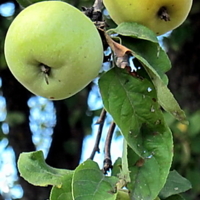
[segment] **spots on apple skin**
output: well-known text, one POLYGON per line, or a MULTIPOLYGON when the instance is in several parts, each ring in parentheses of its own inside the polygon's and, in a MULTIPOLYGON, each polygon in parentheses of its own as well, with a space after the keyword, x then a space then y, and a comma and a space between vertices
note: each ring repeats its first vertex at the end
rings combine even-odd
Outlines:
POLYGON ((56 98, 54 97, 50 97, 50 99, 54 100, 56 98))

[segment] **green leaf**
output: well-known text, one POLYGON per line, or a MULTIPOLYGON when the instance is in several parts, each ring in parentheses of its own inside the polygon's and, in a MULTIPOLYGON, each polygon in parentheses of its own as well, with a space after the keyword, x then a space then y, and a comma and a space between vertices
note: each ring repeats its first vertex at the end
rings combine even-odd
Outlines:
POLYGON ((123 146, 122 161, 122 169, 119 175, 118 175, 120 179, 120 180, 124 180, 126 184, 127 183, 131 182, 130 176, 130 172, 128 160, 128 155, 127 146, 127 142, 124 138, 123 142, 123 146))
POLYGON ((70 200, 74 199, 72 197, 72 187, 71 189, 72 182, 73 172, 69 173, 68 173, 64 175, 63 175, 62 179, 62 183, 63 183, 61 187, 53 186, 53 188, 52 188, 50 196, 50 200, 70 200))
POLYGON ((165 110, 171 114, 178 120, 184 124, 188 124, 188 122, 185 113, 180 107, 178 103, 171 92, 170 91, 167 87, 157 75, 150 70, 148 68, 147 71, 151 78, 153 83, 154 83, 157 93, 159 103, 162 107, 165 110))
POLYGON ((159 104, 168 112, 172 114, 175 118, 183 123, 188 124, 186 117, 184 112, 180 107, 173 95, 167 87, 166 82, 166 76, 164 73, 170 69, 171 65, 169 59, 166 54, 161 48, 158 55, 158 53, 157 46, 151 42, 139 40, 132 40, 124 37, 120 39, 122 39, 122 43, 127 47, 131 49, 132 51, 133 56, 138 59, 142 66, 143 67, 144 67, 152 81, 155 87, 157 94, 159 104))
POLYGON ((147 41, 135 39, 128 37, 121 37, 122 44, 126 46, 128 48, 132 50, 132 53, 135 58, 136 58, 148 68, 152 71, 158 76, 167 84, 167 78, 165 74, 165 73, 171 69, 171 63, 166 53, 162 48, 158 48, 158 45, 154 43, 147 41))
POLYGON ((143 145, 146 149, 143 155, 144 159, 138 158, 138 154, 137 156, 128 145, 128 156, 130 175, 131 182, 128 184, 127 188, 131 191, 131 195, 132 199, 137 200, 145 199, 146 200, 151 200, 156 198, 164 185, 166 181, 168 175, 172 160, 172 147, 173 149, 172 140, 172 135, 170 130, 167 127, 165 131, 161 133, 157 132, 153 132, 144 125, 141 129, 141 133, 143 136, 143 145))
POLYGON ((144 123, 148 125, 149 129, 156 130, 158 129, 161 133, 164 129, 164 119, 157 100, 156 92, 153 85, 149 79, 145 78, 139 78, 131 76, 126 70, 121 69, 117 68, 113 68, 102 76, 99 81, 100 90, 105 108, 112 116, 114 120, 119 127, 126 140, 133 150, 141 157, 145 149, 143 147, 143 139, 140 134, 142 125, 144 123))
POLYGON ((119 174, 122 167, 121 164, 122 166, 122 161, 120 157, 118 158, 117 159, 113 165, 111 175, 113 176, 117 176, 119 174))
POLYGON ((130 197, 128 190, 122 189, 123 190, 118 190, 117 192, 117 196, 116 200, 131 200, 130 197))
POLYGON ((87 160, 78 166, 75 170, 72 181, 72 187, 73 199, 76 200, 92 200, 96 199, 101 200, 115 200, 117 194, 115 190, 115 186, 118 180, 118 178, 114 177, 110 177, 104 176, 97 163, 91 160, 87 160))
POLYGON ((165 199, 166 200, 185 200, 182 196, 178 195, 174 195, 172 196, 171 196, 165 199))
POLYGON ((58 169, 51 167, 45 163, 44 156, 42 151, 34 151, 36 152, 21 153, 18 160, 18 168, 21 176, 27 181, 32 184, 37 186, 41 186, 54 185, 58 187, 61 187, 63 183, 63 176, 67 174, 72 173, 72 171, 62 169, 58 169))
POLYGON ((161 197, 159 198, 164 198, 164 199, 172 195, 178 194, 186 191, 192 188, 191 184, 186 178, 182 177, 179 173, 175 171, 171 171, 168 176, 167 181, 164 187, 161 191, 159 196, 161 197))
MULTIPOLYGON (((196 137, 198 137, 200 130, 200 125, 199 121, 200 117, 200 110, 195 111, 197 112, 192 113, 192 114, 189 118, 189 122, 190 126, 189 127, 189 131, 188 131, 190 136, 193 137, 198 143, 198 140, 196 140, 196 137)), ((199 144, 197 148, 200 152, 199 144)), ((194 146, 192 145, 191 145, 192 147, 194 146)))
POLYGON ((171 131, 169 129, 166 125, 164 119, 163 114, 157 101, 156 90, 146 74, 144 70, 139 73, 144 75, 137 77, 132 76, 125 70, 117 68, 113 68, 102 76, 99 81, 100 90, 105 108, 112 116, 116 124, 118 125, 128 144, 131 148, 127 147, 127 153, 124 149, 122 160, 122 171, 119 177, 129 181, 129 177, 131 183, 128 184, 128 188, 131 192, 132 199, 137 200, 145 199, 146 200, 151 200, 156 198, 166 181, 172 161, 173 151, 173 144, 171 131), (128 178, 127 173, 131 171, 131 173, 128 178))
POLYGON ((135 38, 137 38, 150 41, 156 43, 158 43, 158 40, 156 35, 153 31, 146 27, 140 24, 133 22, 126 22, 119 24, 115 29, 111 29, 107 32, 110 34, 111 34, 115 33, 123 36, 127 36, 135 38))

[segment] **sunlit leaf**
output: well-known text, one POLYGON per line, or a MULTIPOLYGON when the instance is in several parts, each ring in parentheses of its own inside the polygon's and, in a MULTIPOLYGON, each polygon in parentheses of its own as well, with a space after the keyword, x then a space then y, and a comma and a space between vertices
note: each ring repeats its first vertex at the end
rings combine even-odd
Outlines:
POLYGON ((101 200, 115 200, 116 196, 115 186, 118 180, 118 178, 114 177, 109 177, 105 176, 101 170, 99 168, 98 164, 92 160, 88 160, 76 167, 72 181, 72 187, 73 199, 76 200, 92 200, 96 199, 101 200))
POLYGON ((62 181, 62 185, 61 187, 53 186, 52 191, 51 189, 50 200, 72 200, 72 187, 71 189, 72 179, 73 173, 69 173, 64 175, 63 174, 62 181))
POLYGON ((45 163, 44 156, 42 151, 34 151, 36 152, 32 152, 24 153, 20 154, 18 161, 18 167, 20 174, 25 180, 34 185, 41 186, 54 185, 58 187, 61 187, 63 183, 63 176, 73 172, 69 170, 59 169, 58 169, 51 167, 45 163))
POLYGON ((124 22, 120 24, 114 29, 111 29, 107 32, 110 34, 115 33, 124 36, 128 36, 130 37, 137 38, 150 41, 156 43, 158 43, 158 41, 157 37, 153 31, 152 31, 148 28, 140 24, 133 22, 124 22))
POLYGON ((130 200, 130 196, 128 190, 119 190, 118 189, 117 196, 116 200, 130 200))

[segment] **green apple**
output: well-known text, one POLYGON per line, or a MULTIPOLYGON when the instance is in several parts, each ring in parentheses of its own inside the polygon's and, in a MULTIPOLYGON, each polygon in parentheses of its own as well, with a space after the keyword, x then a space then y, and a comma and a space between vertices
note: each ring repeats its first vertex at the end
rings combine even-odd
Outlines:
POLYGON ((114 22, 119 24, 123 22, 136 22, 141 24, 147 27, 153 31, 158 35, 161 35, 169 31, 174 29, 183 23, 188 15, 192 5, 192 0, 135 0, 103 0, 105 6, 114 22))
POLYGON ((32 5, 24 9, 14 20, 8 30, 5 41, 5 57, 8 65, 11 71, 18 81, 33 93, 53 100, 63 99, 71 96, 81 90, 87 85, 96 77, 97 77, 103 61, 103 48, 100 36, 93 22, 80 11, 74 7, 64 2, 58 1, 44 1, 32 5))

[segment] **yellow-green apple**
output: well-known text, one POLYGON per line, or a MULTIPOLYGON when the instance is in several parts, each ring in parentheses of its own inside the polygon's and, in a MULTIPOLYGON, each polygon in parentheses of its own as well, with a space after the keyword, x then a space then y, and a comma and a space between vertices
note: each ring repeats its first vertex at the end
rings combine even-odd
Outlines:
POLYGON ((147 27, 153 31, 158 35, 160 35, 174 29, 183 23, 188 15, 192 5, 192 0, 103 0, 105 6, 114 22, 119 24, 123 22, 136 22, 141 24, 147 27))
POLYGON ((64 2, 58 1, 44 1, 32 5, 24 9, 14 20, 8 30, 5 41, 5 57, 8 65, 11 71, 18 81, 33 93, 53 100, 63 99, 71 96, 81 90, 97 76, 102 64, 103 58, 103 48, 101 39, 97 30, 93 22, 80 11, 74 7, 64 2))

